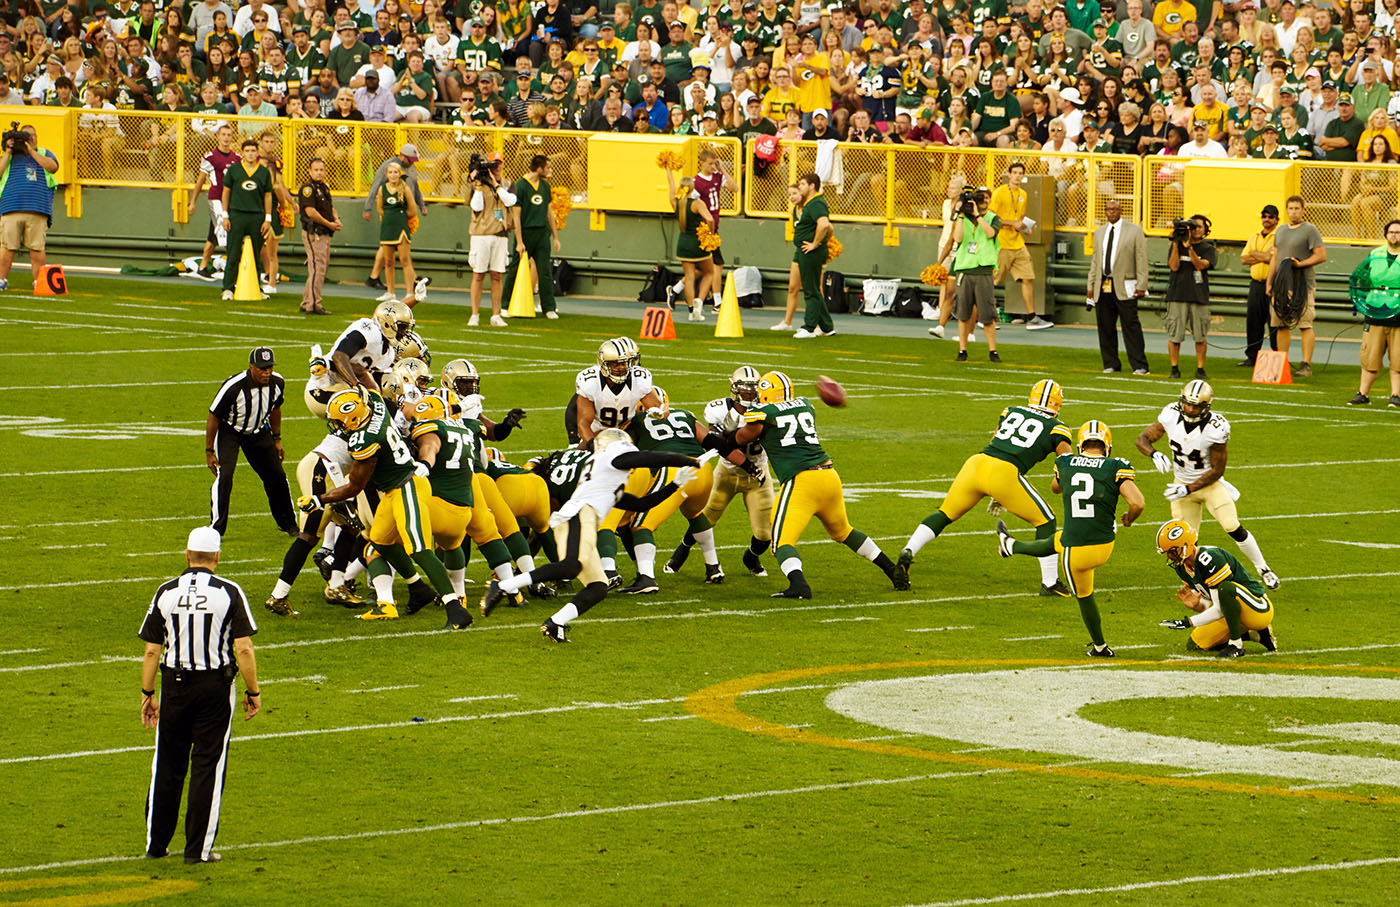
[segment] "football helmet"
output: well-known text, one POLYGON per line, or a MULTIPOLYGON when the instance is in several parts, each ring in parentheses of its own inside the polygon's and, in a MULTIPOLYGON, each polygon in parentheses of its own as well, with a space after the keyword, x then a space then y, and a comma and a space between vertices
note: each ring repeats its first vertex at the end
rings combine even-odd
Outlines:
POLYGON ((343 437, 361 429, 370 421, 374 413, 368 397, 368 393, 362 386, 337 392, 329 401, 327 407, 327 421, 331 433, 343 437))
POLYGON ((1111 454, 1112 446, 1112 435, 1110 427, 1106 424, 1097 420, 1089 420, 1078 429, 1076 445, 1082 453, 1085 442, 1094 441, 1101 442, 1105 448, 1105 455, 1111 454))
POLYGON ((461 400, 455 391, 450 388, 435 388, 429 394, 441 399, 444 405, 448 419, 460 419, 463 411, 461 400))
POLYGON ((413 422, 435 421, 446 420, 448 413, 445 401, 435 394, 429 394, 418 401, 413 405, 410 416, 413 422))
POLYGON ((1210 418, 1213 395, 1213 390, 1210 384, 1203 380, 1197 379, 1190 382, 1183 388, 1179 400, 1181 411, 1188 421, 1195 423, 1203 422, 1210 418))
POLYGON ((441 373, 440 382, 442 387, 449 388, 459 396, 464 396, 480 393, 480 376, 472 363, 465 359, 459 358, 448 362, 444 367, 441 373))
POLYGON ((761 404, 769 404, 791 400, 794 396, 791 381, 784 373, 777 371, 770 371, 759 378, 756 388, 756 403, 761 404))
POLYGON ((381 395, 391 406, 396 407, 400 404, 405 394, 405 384, 401 376, 396 371, 392 370, 383 374, 379 382, 381 395))
POLYGON ((426 365, 431 365, 431 356, 426 341, 416 331, 410 330, 405 332, 398 340, 394 342, 396 362, 411 358, 420 360, 426 365))
POLYGON ((1040 410, 1057 416, 1063 404, 1063 389, 1056 381, 1046 378, 1034 383, 1029 395, 1029 406, 1034 409, 1040 410))
POLYGON ((432 382, 432 375, 430 369, 419 359, 403 359, 394 365, 393 371, 405 387, 413 387, 422 392, 426 393, 432 382))
POLYGON ((616 443, 630 442, 630 436, 620 428, 605 428, 593 438, 593 450, 595 455, 599 455, 609 447, 616 443))
POLYGON ((1165 555, 1168 561, 1174 565, 1179 565, 1194 557, 1197 546, 1198 533, 1185 520, 1173 519, 1163 524, 1156 533, 1156 545, 1158 553, 1165 555))
POLYGON ((597 356, 598 365, 600 373, 609 384, 620 385, 627 379, 630 369, 640 363, 640 352, 635 342, 627 337, 619 337, 605 341, 600 345, 597 356))
POLYGON ((380 303, 375 309, 372 318, 391 342, 395 342, 402 338, 406 332, 412 330, 415 325, 414 317, 410 308, 402 302, 391 300, 380 303))
POLYGON ((757 400, 758 392, 758 383, 761 377, 760 373, 754 368, 750 366, 741 366, 731 374, 730 383, 730 396, 735 402, 745 406, 753 405, 757 400))
POLYGON ((647 415, 652 418, 658 420, 664 420, 670 415, 669 404, 669 396, 663 388, 656 386, 654 390, 659 399, 659 403, 647 410, 647 415))

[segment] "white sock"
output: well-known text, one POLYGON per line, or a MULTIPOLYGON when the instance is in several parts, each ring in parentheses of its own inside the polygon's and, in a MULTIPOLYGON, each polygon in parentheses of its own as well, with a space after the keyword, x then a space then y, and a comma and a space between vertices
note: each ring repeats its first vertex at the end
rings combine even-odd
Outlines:
POLYGON ((419 582, 423 579, 419 573, 416 572, 410 576, 404 577, 406 584, 411 586, 415 583, 419 582))
POLYGON ((326 526, 323 536, 323 547, 329 550, 334 548, 342 527, 333 522, 326 526))
POLYGON ((673 284, 671 288, 673 292, 678 295, 684 293, 684 280, 682 279, 673 284))
POLYGON ((1219 605, 1213 605, 1204 611, 1190 617, 1188 622, 1194 627, 1198 627, 1206 625, 1222 618, 1223 614, 1222 610, 1219 605))
POLYGON ((354 580, 364 572, 366 567, 365 563, 361 560, 355 559, 348 564, 344 574, 345 581, 354 580))
POLYGON ((530 585, 531 585, 531 575, 528 571, 505 579, 498 580, 498 584, 501 589, 509 594, 513 594, 530 585))
POLYGON ((933 540, 936 536, 932 529, 921 523, 916 528, 906 544, 905 548, 913 554, 917 554, 926 544, 933 540))
POLYGON ((452 587, 457 595, 462 596, 465 594, 465 568, 451 569, 447 570, 452 587))
POLYGON ((1254 536, 1246 531, 1246 538, 1237 542, 1239 548, 1251 562, 1258 572, 1267 569, 1267 564, 1254 536))
POLYGON ((784 575, 789 575, 802 569, 802 563, 799 557, 791 557, 786 559, 780 564, 780 568, 784 575))
POLYGON ((515 576, 515 572, 513 566, 508 562, 504 562, 493 569, 494 574, 498 580, 503 581, 508 580, 515 576))
POLYGON ((341 571, 333 571, 329 580, 329 586, 334 587, 344 586, 346 583, 346 573, 341 571))
POLYGON ((394 601, 393 592, 393 574, 385 574, 372 578, 372 584, 375 590, 378 601, 391 603, 394 601))
POLYGON ((521 557, 516 561, 516 565, 521 572, 531 572, 535 567, 534 556, 526 555, 521 557))
POLYGON ((639 575, 654 577, 656 552, 656 546, 652 543, 634 543, 634 550, 635 562, 639 575))
POLYGON ((1229 640, 1230 645, 1242 648, 1243 646, 1243 640, 1240 638, 1233 638, 1229 640))
POLYGON ((716 291, 713 293, 714 305, 717 307, 722 304, 722 297, 720 291, 716 291))
POLYGON ((870 561, 873 562, 880 556, 881 550, 879 546, 873 539, 867 538, 856 551, 857 554, 870 561))
POLYGON ((570 602, 561 607, 551 618, 554 623, 562 626, 566 625, 574 619, 578 617, 578 611, 577 606, 570 602))
POLYGON ((694 534, 694 538, 701 548, 703 558, 706 565, 717 565, 719 561, 716 548, 713 527, 694 534))
POLYGON ((609 557, 600 557, 600 563, 605 572, 616 572, 616 563, 615 558, 609 557))
POLYGON ((285 598, 291 590, 292 586, 279 578, 276 583, 272 592, 272 596, 276 598, 285 598))
POLYGON ((1040 566, 1042 581, 1043 586, 1052 586, 1059 580, 1058 571, 1058 555, 1052 554, 1038 558, 1040 566))

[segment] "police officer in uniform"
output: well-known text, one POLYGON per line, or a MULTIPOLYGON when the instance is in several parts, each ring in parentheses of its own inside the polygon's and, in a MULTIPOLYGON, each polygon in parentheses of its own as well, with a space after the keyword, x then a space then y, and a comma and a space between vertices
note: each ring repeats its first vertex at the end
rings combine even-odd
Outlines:
POLYGON ((317 315, 331 314, 322 305, 322 289, 328 266, 331 236, 344 227, 333 205, 329 186, 324 180, 327 166, 322 158, 316 157, 308 163, 308 178, 298 190, 298 204, 300 209, 303 241, 306 254, 307 277, 300 309, 305 313, 317 315))
POLYGON ((235 582, 216 577, 221 538, 213 528, 200 526, 189 533, 185 554, 189 569, 157 588, 138 634, 146 643, 143 661, 141 719, 144 727, 157 729, 153 775, 148 794, 146 857, 154 860, 166 856, 178 819, 185 776, 191 774, 185 825, 185 863, 220 862, 221 856, 212 850, 217 835, 235 696, 233 677, 241 672, 244 682, 243 708, 246 721, 261 711, 261 698, 251 637, 258 631, 242 589, 235 582), (156 670, 161 674, 160 698, 156 696, 156 670))

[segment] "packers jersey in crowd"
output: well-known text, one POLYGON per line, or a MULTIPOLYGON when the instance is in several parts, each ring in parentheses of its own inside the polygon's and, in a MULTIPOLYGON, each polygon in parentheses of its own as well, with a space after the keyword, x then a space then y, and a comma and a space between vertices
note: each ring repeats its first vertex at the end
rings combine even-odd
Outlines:
POLYGON ((1210 467, 1210 449, 1217 444, 1228 443, 1230 432, 1229 422, 1222 416, 1213 412, 1203 421, 1190 422, 1185 416, 1179 401, 1166 405, 1159 415, 1158 420, 1165 430, 1171 450, 1176 482, 1189 483, 1206 474, 1210 467))
POLYGON ((1025 406, 1016 405, 1003 409, 995 435, 981 453, 1014 465, 1019 473, 1024 475, 1043 459, 1053 453, 1061 443, 1073 444, 1071 430, 1056 417, 1025 406))
POLYGON ((633 419, 626 429, 639 449, 670 452, 698 457, 705 452, 696 437, 695 416, 686 410, 678 409, 672 411, 662 420, 647 414, 641 419, 633 419))
POLYGON ((1232 583, 1242 602, 1260 612, 1268 609, 1265 586, 1245 566, 1222 548, 1210 546, 1199 546, 1192 564, 1172 565, 1174 570, 1183 581, 1209 600, 1212 591, 1220 589, 1224 583, 1232 583))
POLYGON ((1128 461, 1113 457, 1100 457, 1072 453, 1059 456, 1054 462, 1054 474, 1062 489, 1064 519, 1060 542, 1064 548, 1112 543, 1115 539, 1115 517, 1119 496, 1119 487, 1124 481, 1135 481, 1134 469, 1128 461))
POLYGON ((372 416, 362 429, 351 433, 347 441, 351 457, 356 460, 365 460, 376 456, 375 468, 370 480, 373 487, 382 492, 399 488, 414 476, 415 460, 404 438, 393 427, 389 412, 383 400, 375 395, 368 395, 368 404, 372 411, 372 416))
POLYGON ((418 422, 411 432, 415 440, 430 434, 437 434, 442 444, 428 475, 434 497, 462 507, 471 507, 474 503, 472 481, 478 454, 478 436, 471 429, 439 420, 418 422))
POLYGON ((653 390, 653 379, 650 370, 634 364, 620 385, 614 385, 604 378, 598 366, 592 366, 579 372, 576 379, 576 394, 593 402, 595 413, 592 428, 595 433, 609 427, 624 427, 637 414, 640 403, 653 390))
POLYGON ((745 424, 762 423, 763 427, 758 439, 767 455, 772 472, 780 483, 790 482, 800 472, 817 467, 831 459, 820 445, 815 426, 815 410, 806 398, 798 397, 790 400, 753 406, 743 414, 745 424))

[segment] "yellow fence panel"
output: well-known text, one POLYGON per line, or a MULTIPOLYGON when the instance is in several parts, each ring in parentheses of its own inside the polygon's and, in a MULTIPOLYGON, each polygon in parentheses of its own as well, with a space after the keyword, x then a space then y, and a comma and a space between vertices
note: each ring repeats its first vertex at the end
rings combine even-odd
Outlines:
POLYGON ((1148 235, 1171 235, 1173 221, 1183 217, 1184 207, 1184 174, 1186 160, 1170 156, 1153 155, 1145 158, 1140 180, 1139 196, 1142 206, 1142 217, 1139 221, 1148 235))
MULTIPOLYGON (((1383 224, 1400 215, 1400 165, 1321 162, 1300 162, 1301 174, 1299 194, 1305 199, 1307 221, 1316 224, 1326 242, 1380 245, 1384 241, 1383 224)), ((1283 200, 1279 200, 1279 209, 1283 210, 1283 200)))
POLYGON ((776 161, 770 162, 757 159, 754 154, 754 142, 750 140, 744 151, 745 160, 744 211, 748 216, 775 217, 785 218, 789 216, 788 186, 795 181, 797 175, 792 161, 781 157, 776 161))

